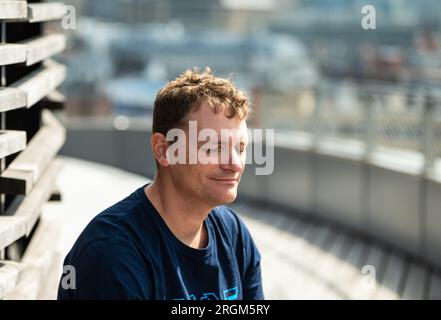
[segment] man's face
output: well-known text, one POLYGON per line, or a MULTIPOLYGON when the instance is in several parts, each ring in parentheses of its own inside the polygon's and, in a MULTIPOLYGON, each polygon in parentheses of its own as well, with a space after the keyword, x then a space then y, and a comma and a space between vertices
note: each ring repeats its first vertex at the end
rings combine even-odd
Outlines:
POLYGON ((227 118, 224 111, 217 113, 206 103, 202 103, 198 111, 189 113, 187 119, 197 125, 196 136, 192 136, 190 128, 186 128, 187 142, 187 160, 190 159, 189 154, 196 151, 197 163, 176 164, 170 166, 171 175, 174 182, 181 192, 188 195, 190 199, 196 199, 211 206, 215 206, 233 202, 237 195, 237 190, 245 165, 246 147, 248 140, 246 120, 240 120, 237 116, 231 119, 227 118), (216 139, 210 138, 205 133, 209 131, 215 135, 216 139), (193 143, 194 149, 189 139, 196 139, 193 143), (200 163, 203 157, 206 162, 200 163), (210 159, 217 159, 208 163, 210 159))

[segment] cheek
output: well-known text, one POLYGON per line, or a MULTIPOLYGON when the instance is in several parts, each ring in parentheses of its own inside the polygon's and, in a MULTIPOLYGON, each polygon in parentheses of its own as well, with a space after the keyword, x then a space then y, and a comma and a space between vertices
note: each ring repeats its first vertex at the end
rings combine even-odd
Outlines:
POLYGON ((210 175, 211 170, 204 165, 197 164, 195 165, 186 165, 185 171, 182 172, 183 175, 186 175, 182 178, 189 180, 199 180, 204 178, 205 177, 210 175))
POLYGON ((218 165, 213 164, 210 164, 206 165, 197 165, 195 169, 191 174, 194 176, 190 176, 190 178, 202 180, 207 180, 211 177, 218 175, 218 173, 222 170, 220 170, 218 165))
POLYGON ((176 177, 180 180, 185 182, 187 184, 192 182, 198 175, 198 171, 195 167, 194 165, 188 165, 182 164, 184 165, 175 165, 174 170, 173 168, 174 176, 176 177))

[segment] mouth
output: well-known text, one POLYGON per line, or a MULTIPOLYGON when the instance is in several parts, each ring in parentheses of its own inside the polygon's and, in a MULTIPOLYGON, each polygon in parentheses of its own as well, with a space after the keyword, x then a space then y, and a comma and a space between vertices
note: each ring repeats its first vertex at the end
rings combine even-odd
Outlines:
POLYGON ((228 178, 220 179, 212 178, 214 181, 221 184, 234 186, 235 185, 238 183, 238 178, 232 179, 234 178, 228 178))

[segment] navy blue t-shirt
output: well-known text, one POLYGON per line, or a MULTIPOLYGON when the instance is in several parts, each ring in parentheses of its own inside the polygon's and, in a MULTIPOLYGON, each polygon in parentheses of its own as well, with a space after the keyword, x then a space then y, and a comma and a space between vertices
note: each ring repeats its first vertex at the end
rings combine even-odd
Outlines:
POLYGON ((241 219, 228 207, 220 206, 213 209, 204 222, 208 232, 208 245, 202 249, 191 248, 176 238, 145 194, 143 186, 124 199, 105 210, 94 218, 83 231, 64 261, 64 265, 74 266, 66 268, 67 272, 62 276, 58 291, 58 299, 66 300, 75 299, 182 299, 205 300, 264 299, 261 277, 260 255, 248 230, 241 219), (63 285, 63 276, 70 277, 68 282, 69 286, 63 285))

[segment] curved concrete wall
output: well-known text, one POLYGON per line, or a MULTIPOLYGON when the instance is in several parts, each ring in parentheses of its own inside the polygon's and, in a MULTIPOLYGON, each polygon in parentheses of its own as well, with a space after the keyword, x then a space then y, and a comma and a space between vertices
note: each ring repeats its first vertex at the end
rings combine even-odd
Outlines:
MULTIPOLYGON (((314 147, 306 140, 300 143, 288 138, 280 139, 276 135, 274 172, 267 176, 255 176, 254 165, 248 165, 240 186, 240 195, 289 207, 297 210, 328 219, 379 239, 441 266, 441 178, 434 173, 430 176, 421 174, 423 166, 418 156, 414 157, 395 155, 390 157, 379 152, 366 160, 362 148, 357 147, 341 150, 324 145, 314 147)), ((77 157, 110 165, 150 177, 155 174, 155 164, 151 154, 149 141, 151 133, 145 128, 120 131, 113 129, 112 125, 95 128, 84 126, 73 126, 67 123, 67 141, 60 154, 77 157)))

